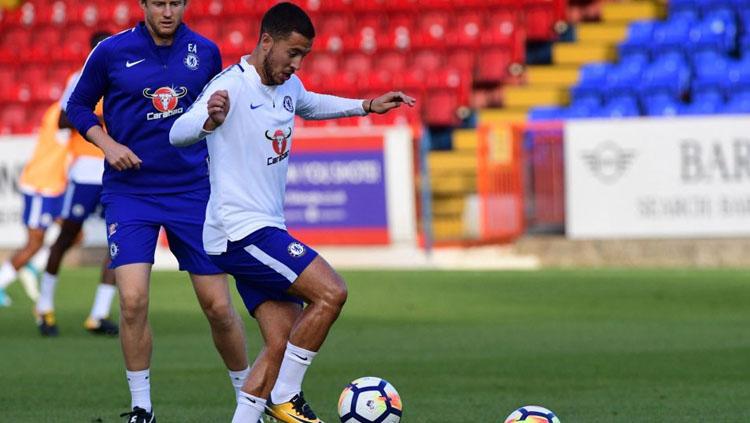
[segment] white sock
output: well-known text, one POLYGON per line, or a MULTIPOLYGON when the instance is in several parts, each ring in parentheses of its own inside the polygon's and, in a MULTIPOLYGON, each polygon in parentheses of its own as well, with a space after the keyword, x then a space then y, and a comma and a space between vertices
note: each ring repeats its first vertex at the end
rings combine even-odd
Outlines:
POLYGON ((16 279, 17 273, 16 269, 13 266, 10 261, 5 261, 0 269, 0 289, 4 289, 12 283, 16 279))
POLYGON ((258 423, 259 420, 265 409, 266 400, 257 397, 246 393, 240 390, 237 400, 237 406, 231 423, 258 423))
POLYGON ((271 393, 271 403, 278 404, 290 401, 294 396, 300 392, 305 373, 313 360, 317 353, 295 346, 288 342, 277 380, 271 393))
POLYGON ((112 301, 116 292, 116 286, 107 284, 100 283, 97 288, 93 305, 90 314, 90 318, 97 320, 105 318, 109 315, 112 301))
POLYGON ((240 396, 240 390, 243 386, 246 379, 250 371, 249 365, 247 368, 239 371, 228 370, 229 377, 232 384, 234 388, 236 396, 240 396))
POLYGON ((139 371, 126 371, 126 375, 131 394, 131 408, 139 407, 149 412, 152 412, 152 407, 150 395, 150 369, 139 371))
POLYGON ((57 280, 57 276, 44 272, 40 285, 40 296, 36 305, 36 309, 38 313, 46 313, 54 310, 54 297, 57 280))

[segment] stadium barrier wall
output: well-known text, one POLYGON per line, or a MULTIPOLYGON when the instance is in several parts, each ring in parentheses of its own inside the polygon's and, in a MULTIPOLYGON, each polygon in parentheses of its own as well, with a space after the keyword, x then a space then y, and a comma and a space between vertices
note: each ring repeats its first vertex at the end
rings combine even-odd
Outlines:
POLYGON ((489 124, 478 127, 477 172, 477 184, 479 203, 479 239, 483 242, 505 242, 510 241, 522 235, 524 231, 523 172, 522 127, 517 125, 503 124, 489 124))
POLYGON ((564 232, 565 214, 565 200, 563 145, 563 124, 559 122, 550 123, 544 122, 533 122, 526 125, 523 136, 524 140, 526 186, 525 191, 527 229, 539 232, 553 232, 560 233, 564 232))
POLYGON ((592 120, 570 121, 565 124, 566 234, 573 239, 738 237, 750 235, 750 119, 746 116, 718 116, 714 117, 645 118, 614 120, 592 120))
POLYGON ((7 136, 0 138, 0 247, 16 248, 26 241, 26 232, 22 224, 23 198, 18 189, 18 181, 25 163, 31 155, 34 147, 34 136, 7 136))
MULTIPOLYGON (((312 245, 392 244, 416 246, 416 220, 412 130, 408 127, 370 127, 366 128, 300 128, 295 135, 294 153, 291 157, 287 204, 287 215, 290 231, 312 245)), ((31 136, 0 136, 0 248, 11 249, 20 247, 26 241, 26 232, 21 222, 23 199, 17 188, 17 183, 24 165, 32 154, 36 138, 31 136)), ((84 246, 97 247, 106 246, 106 226, 103 220, 93 215, 84 225, 84 246)), ((167 249, 166 237, 162 237, 160 249, 167 249)))

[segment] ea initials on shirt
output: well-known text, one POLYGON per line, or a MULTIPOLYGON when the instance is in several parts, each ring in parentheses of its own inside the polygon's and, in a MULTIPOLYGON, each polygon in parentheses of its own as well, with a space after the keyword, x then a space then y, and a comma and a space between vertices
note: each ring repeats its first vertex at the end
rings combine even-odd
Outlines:
POLYGON ((147 120, 153 120, 166 118, 175 115, 184 113, 184 107, 177 108, 180 99, 186 95, 188 91, 186 87, 182 86, 176 89, 172 87, 165 86, 152 91, 152 88, 144 88, 143 93, 144 97, 151 99, 153 107, 159 112, 149 112, 147 115, 147 120))
POLYGON ((289 156, 288 141, 292 134, 292 130, 289 126, 286 132, 278 128, 272 135, 269 130, 265 130, 265 136, 272 144, 273 149, 277 156, 267 158, 267 165, 269 166, 282 161, 289 156))

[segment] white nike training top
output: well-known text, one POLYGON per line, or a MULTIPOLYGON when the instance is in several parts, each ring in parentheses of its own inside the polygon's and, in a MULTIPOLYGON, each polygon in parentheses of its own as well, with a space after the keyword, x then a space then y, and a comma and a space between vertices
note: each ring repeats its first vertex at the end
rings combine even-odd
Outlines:
POLYGON ((176 146, 187 146, 206 138, 210 161, 209 165, 211 192, 207 207, 203 235, 204 248, 208 254, 218 255, 226 251, 228 241, 238 241, 264 226, 285 229, 283 210, 289 156, 294 132, 294 115, 315 120, 364 115, 363 101, 308 92, 295 74, 280 86, 264 86, 255 68, 247 62, 247 55, 238 64, 231 66, 218 75, 204 88, 203 92, 187 112, 177 119, 170 131, 170 142, 176 146), (210 133, 203 130, 203 125, 208 118, 207 103, 210 95, 219 90, 226 90, 229 96, 230 110, 223 124, 210 133))

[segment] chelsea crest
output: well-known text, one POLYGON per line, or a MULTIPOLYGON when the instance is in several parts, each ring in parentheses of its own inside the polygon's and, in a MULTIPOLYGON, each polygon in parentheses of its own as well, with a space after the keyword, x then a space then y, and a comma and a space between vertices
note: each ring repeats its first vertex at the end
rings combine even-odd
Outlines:
POLYGON ((183 63, 184 63, 187 68, 191 70, 196 70, 199 66, 199 59, 197 55, 192 53, 188 53, 184 59, 183 63))

